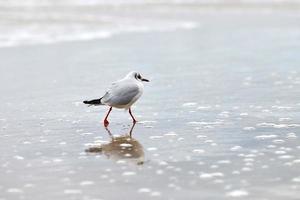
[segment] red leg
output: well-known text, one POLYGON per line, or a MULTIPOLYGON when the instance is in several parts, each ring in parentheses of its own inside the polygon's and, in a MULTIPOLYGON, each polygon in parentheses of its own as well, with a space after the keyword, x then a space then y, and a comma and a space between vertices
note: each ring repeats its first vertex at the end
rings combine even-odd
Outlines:
POLYGON ((136 123, 137 122, 133 122, 132 126, 129 133, 130 139, 132 137, 132 133, 135 125, 136 123))
POLYGON ((112 108, 111 106, 104 120, 104 126, 107 127, 109 123, 107 119, 112 109, 112 108))
POLYGON ((137 121, 132 114, 131 109, 130 107, 129 109, 129 113, 131 116, 133 120, 133 123, 136 123, 137 121))

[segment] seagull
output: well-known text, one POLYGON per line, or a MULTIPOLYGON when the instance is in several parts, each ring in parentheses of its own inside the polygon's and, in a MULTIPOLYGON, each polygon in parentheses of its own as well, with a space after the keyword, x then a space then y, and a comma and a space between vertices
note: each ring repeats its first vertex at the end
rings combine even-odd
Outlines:
POLYGON ((129 73, 128 73, 124 78, 118 81, 112 83, 111 85, 104 95, 104 96, 99 99, 96 99, 83 101, 84 104, 92 105, 96 106, 101 105, 106 105, 110 107, 106 116, 103 123, 106 128, 110 122, 107 119, 113 107, 115 108, 129 110, 129 113, 133 120, 133 123, 136 123, 137 121, 132 114, 131 110, 131 106, 140 98, 143 92, 144 87, 143 82, 149 82, 149 80, 142 77, 140 73, 134 71, 129 73))

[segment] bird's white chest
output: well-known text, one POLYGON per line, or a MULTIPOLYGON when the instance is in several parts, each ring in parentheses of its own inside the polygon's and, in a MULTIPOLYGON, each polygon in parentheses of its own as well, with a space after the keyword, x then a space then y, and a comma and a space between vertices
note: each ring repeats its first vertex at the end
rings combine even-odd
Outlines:
POLYGON ((139 90, 138 94, 134 97, 130 103, 130 106, 138 100, 141 96, 143 94, 144 88, 143 84, 137 81, 138 89, 139 90))

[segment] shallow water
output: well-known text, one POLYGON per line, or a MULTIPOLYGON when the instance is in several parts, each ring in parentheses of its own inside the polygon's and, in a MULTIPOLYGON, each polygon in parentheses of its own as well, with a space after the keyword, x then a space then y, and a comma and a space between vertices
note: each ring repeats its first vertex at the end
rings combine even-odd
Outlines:
POLYGON ((221 13, 215 12, 191 16, 201 25, 195 29, 166 32, 152 32, 140 34, 124 34, 104 40, 18 47, 1 49, 0 85, 1 89, 0 137, 2 141, 0 163, 0 199, 123 199, 231 199, 235 197, 246 199, 297 199, 300 194, 300 145, 299 141, 300 117, 299 83, 300 43, 299 14, 292 12, 273 12, 221 13), (145 85, 145 92, 133 111, 139 121, 132 130, 132 138, 128 137, 132 125, 129 115, 123 111, 113 110, 110 117, 110 125, 107 131, 101 123, 107 107, 87 107, 80 102, 84 99, 98 97, 103 93, 111 81, 116 80, 132 69, 137 70, 152 81, 145 85))

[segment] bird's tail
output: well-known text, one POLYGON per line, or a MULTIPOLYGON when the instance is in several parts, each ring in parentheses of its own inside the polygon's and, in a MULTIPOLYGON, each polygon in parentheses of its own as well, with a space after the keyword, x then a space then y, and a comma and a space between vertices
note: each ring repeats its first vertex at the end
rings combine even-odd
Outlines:
POLYGON ((90 100, 89 101, 87 100, 83 101, 84 104, 95 105, 95 106, 98 105, 103 105, 101 102, 101 100, 102 98, 98 99, 90 100))

